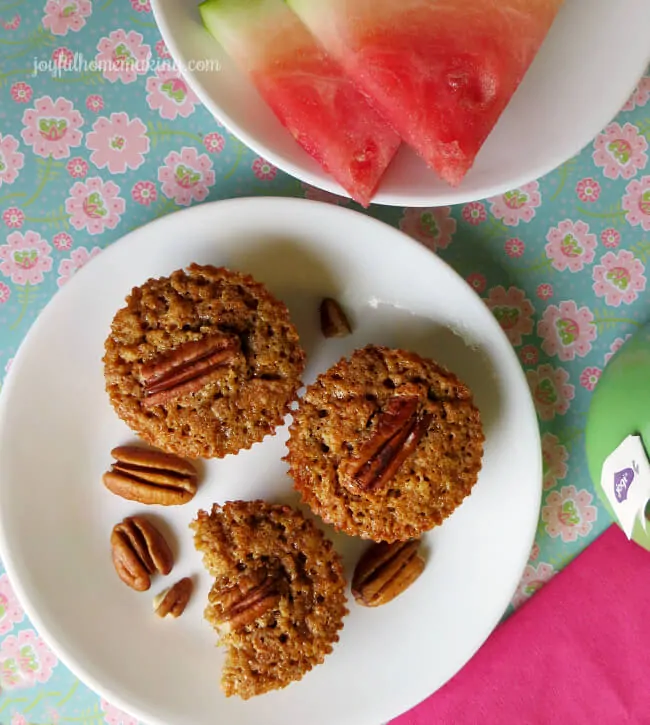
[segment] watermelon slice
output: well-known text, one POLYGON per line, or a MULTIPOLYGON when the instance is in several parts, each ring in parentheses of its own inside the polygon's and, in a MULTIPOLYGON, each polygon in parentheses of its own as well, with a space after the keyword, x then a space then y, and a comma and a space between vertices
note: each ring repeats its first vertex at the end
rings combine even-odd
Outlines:
POLYGON ((373 109, 343 72, 340 66, 321 47, 299 19, 282 0, 206 0, 199 7, 204 24, 232 59, 249 74, 258 90, 275 114, 296 140, 353 198, 364 206, 368 206, 378 183, 400 144, 400 138, 373 109))
POLYGON ((360 89, 366 93, 380 113, 444 180, 454 186, 459 184, 527 71, 562 4, 562 0, 288 0, 289 4, 334 58, 339 61, 360 89))

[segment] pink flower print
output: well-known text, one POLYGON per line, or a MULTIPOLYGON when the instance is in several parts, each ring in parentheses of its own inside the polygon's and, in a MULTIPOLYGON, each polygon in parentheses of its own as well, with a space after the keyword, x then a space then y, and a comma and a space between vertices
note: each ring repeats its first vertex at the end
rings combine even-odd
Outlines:
POLYGON ((146 89, 148 93, 146 101, 151 110, 156 110, 163 119, 174 120, 177 116, 186 117, 192 114, 199 101, 197 97, 182 77, 179 71, 174 68, 164 66, 156 69, 155 76, 150 76, 146 82, 146 89))
POLYGON ((66 166, 66 168, 71 177, 76 178, 83 178, 87 175, 88 169, 88 163, 84 159, 79 157, 76 157, 69 160, 66 166))
POLYGON ((162 59, 171 59, 171 55, 164 41, 162 39, 155 43, 155 49, 158 55, 162 59))
POLYGON ((178 205, 189 206, 192 201, 203 201, 209 193, 209 187, 215 183, 215 175, 212 162, 206 154, 199 154, 195 148, 189 147, 183 147, 180 153, 173 151, 164 159, 164 165, 158 169, 158 179, 162 184, 162 192, 168 198, 173 198, 178 205))
POLYGON ((576 194, 581 201, 588 203, 596 202, 600 196, 601 190, 600 184, 594 179, 589 177, 590 178, 585 178, 578 182, 576 186, 576 194))
POLYGON ((543 486, 545 490, 553 488, 558 482, 566 477, 568 470, 567 463, 569 455, 565 446, 561 444, 557 436, 550 433, 545 433, 542 437, 543 486))
POLYGON ((45 7, 45 14, 42 20, 43 26, 53 34, 61 36, 65 35, 70 31, 78 32, 86 23, 85 19, 91 15, 92 11, 92 5, 90 0, 47 0, 45 7))
POLYGON ((97 256, 102 250, 98 247, 94 247, 90 252, 84 247, 77 247, 72 252, 70 258, 61 260, 58 269, 59 276, 57 280, 57 284, 59 288, 65 285, 75 273, 91 259, 97 256))
POLYGON ((587 367, 580 375, 580 385, 589 391, 593 391, 602 373, 602 369, 595 367, 587 367))
POLYGON ((61 159, 69 156, 71 147, 81 146, 82 134, 79 129, 83 124, 83 119, 80 113, 74 109, 71 101, 65 98, 59 97, 54 103, 50 96, 44 96, 35 100, 35 108, 25 110, 22 121, 24 125, 21 135, 24 142, 33 147, 34 153, 45 158, 51 156, 55 159, 61 159))
POLYGON ((623 198, 622 203, 623 208, 628 211, 625 219, 633 226, 641 225, 644 231, 650 231, 650 176, 645 176, 639 181, 631 181, 626 188, 626 194, 623 198))
POLYGON ((0 281, 0 304, 4 304, 8 301, 11 296, 11 289, 4 283, 0 281))
POLYGON ((253 172, 257 179, 264 181, 271 181, 277 176, 277 168, 260 156, 253 161, 252 168, 253 172))
POLYGON ((225 140, 223 136, 217 132, 213 132, 206 135, 203 140, 203 144, 208 152, 217 154, 221 152, 224 148, 225 144, 225 140))
POLYGON ((104 102, 102 96, 96 94, 92 94, 87 97, 86 102, 86 107, 91 111, 97 113, 104 109, 104 102))
POLYGON ((12 717, 10 725, 30 725, 27 719, 23 715, 19 713, 14 713, 12 717))
POLYGON ((48 722, 52 725, 57 725, 61 720, 61 715, 56 709, 52 708, 48 708, 47 712, 48 722))
POLYGON ((534 594, 542 588, 556 573, 554 567, 550 564, 541 562, 536 568, 530 564, 525 567, 523 575, 511 603, 516 610, 523 604, 534 594))
POLYGON ((8 227, 17 229, 22 228, 25 218, 24 212, 20 209, 16 207, 11 207, 3 211, 2 218, 6 226, 8 227))
POLYGON ((50 271, 52 267, 51 248, 47 242, 37 232, 28 231, 23 234, 17 231, 7 235, 7 244, 0 246, 0 272, 9 277, 14 284, 23 285, 29 284, 34 285, 42 283, 44 273, 50 271))
MULTIPOLYGON (((446 249, 451 242, 457 226, 456 221, 451 215, 451 207, 414 208, 406 209, 399 223, 400 229, 432 250, 446 249)), ((255 175, 259 176, 253 164, 255 175)))
POLYGON ((0 576, 0 636, 4 635, 13 629, 14 624, 22 622, 24 618, 24 612, 14 593, 10 581, 5 573, 0 576))
POLYGON ((127 169, 136 170, 144 163, 144 155, 149 151, 150 143, 146 127, 139 117, 131 119, 125 112, 111 114, 110 118, 100 117, 93 125, 93 130, 86 135, 86 147, 92 151, 90 159, 99 169, 107 167, 110 174, 124 173, 127 169))
POLYGON ((573 360, 576 356, 585 357, 592 348, 592 343, 597 335, 597 328, 593 321, 595 317, 588 307, 584 306, 578 309, 574 301, 564 301, 557 305, 549 305, 544 312, 542 318, 539 322, 537 328, 538 335, 543 338, 542 349, 550 356, 557 355, 561 361, 573 360))
POLYGON ((644 76, 639 82, 639 83, 622 109, 624 111, 629 111, 634 110, 634 108, 638 106, 640 107, 646 105, 646 104, 650 98, 650 76, 644 76))
POLYGON ((462 210, 462 216, 464 221, 474 226, 478 225, 487 220, 487 212, 484 204, 480 202, 472 202, 465 205, 462 210))
POLYGON ((605 355, 604 359, 604 363, 607 364, 614 356, 618 351, 632 336, 632 334, 628 334, 623 338, 617 337, 610 346, 609 352, 605 355))
POLYGON ((139 725, 138 721, 109 703, 105 700, 101 698, 101 708, 105 716, 104 720, 107 725, 139 725))
POLYGON ((147 206, 156 201, 158 196, 155 184, 149 181, 138 181, 133 187, 131 193, 133 200, 142 205, 147 206))
POLYGON ((617 248, 621 240, 621 234, 616 229, 612 228, 608 228, 603 231, 600 236, 601 241, 606 248, 617 248))
POLYGON ((119 80, 126 84, 134 82, 138 76, 146 75, 148 68, 148 61, 151 55, 151 47, 143 42, 143 36, 137 32, 120 29, 110 33, 108 37, 101 38, 97 46, 98 51, 95 60, 100 65, 103 77, 113 83, 119 80))
POLYGON ((636 175, 637 171, 645 167, 648 159, 646 152, 649 145, 645 138, 633 124, 627 123, 622 127, 617 123, 611 123, 606 129, 595 138, 592 157, 596 166, 602 167, 604 176, 611 179, 622 178, 629 179, 636 175))
POLYGON ((524 255, 525 248, 525 244, 521 239, 517 238, 511 238, 505 242, 504 246, 506 254, 511 258, 518 258, 524 255))
POLYGON ((304 191, 304 196, 306 199, 339 205, 348 205, 351 200, 318 188, 317 188, 305 183, 301 183, 302 188, 304 191))
POLYGON ((2 21, 2 25, 4 29, 9 30, 15 30, 19 28, 21 23, 21 16, 16 13, 10 21, 2 21))
POLYGON ((113 181, 104 182, 98 177, 90 177, 86 183, 76 182, 70 190, 71 196, 65 201, 65 211, 71 215, 70 222, 75 229, 80 230, 85 228, 91 235, 100 234, 106 229, 114 229, 120 221, 121 215, 125 209, 125 200, 118 196, 119 188, 113 181))
POLYGON ((65 47, 58 47, 52 53, 52 58, 57 68, 62 69, 70 68, 72 66, 74 59, 74 53, 65 47))
POLYGON ((27 103, 32 99, 33 91, 30 85, 22 81, 14 83, 11 87, 10 92, 13 99, 16 103, 27 103))
POLYGON ((529 560, 533 562, 537 560, 539 556, 540 552, 540 548, 536 541, 533 545, 529 558, 529 560))
POLYGON ((59 232, 53 237, 52 241, 55 248, 59 251, 66 251, 72 247, 73 241, 72 237, 68 233, 64 232, 59 232))
POLYGON ((597 297, 604 297, 607 305, 618 307, 621 303, 632 304, 638 297, 640 292, 646 289, 646 279, 644 275, 645 267, 632 253, 626 250, 622 250, 617 253, 607 252, 601 259, 600 264, 595 266, 593 272, 594 283, 592 287, 597 297))
POLYGON ((491 289, 485 302, 492 312, 513 345, 521 345, 523 335, 530 334, 533 330, 533 322, 532 317, 534 309, 531 303, 526 297, 524 291, 515 287, 511 287, 506 291, 503 286, 498 286, 491 289))
POLYGON ((591 263, 594 259, 597 240, 594 234, 589 233, 589 226, 581 221, 573 222, 569 220, 564 220, 556 227, 552 227, 547 234, 546 238, 548 242, 545 247, 547 257, 552 260, 552 266, 559 271, 563 271, 568 268, 572 272, 578 272, 587 264, 591 263))
POLYGON ((7 689, 32 687, 38 683, 44 683, 49 680, 58 662, 56 657, 45 643, 33 629, 20 630, 17 635, 9 635, 0 644, 0 686, 7 689))
POLYGON ((520 222, 530 222, 535 215, 535 209, 541 205, 541 195, 538 182, 534 181, 514 190, 509 191, 502 195, 489 199, 491 212, 494 217, 501 220, 508 226, 518 226, 520 222))
POLYGON ((519 356, 521 360, 524 365, 537 365, 539 358, 539 353, 538 349, 535 345, 529 344, 522 347, 519 351, 519 356))
POLYGON ((553 286, 549 283, 543 283, 538 286, 536 292, 538 298, 545 301, 549 299, 553 296, 554 292, 553 286))
POLYGON ((553 538, 561 537, 564 543, 575 542, 579 536, 585 537, 590 533, 597 518, 597 510, 595 506, 590 505, 593 499, 593 495, 585 489, 579 491, 572 485, 549 493, 546 499, 546 504, 542 509, 541 519, 546 523, 545 529, 547 534, 553 538))
POLYGON ((482 294, 485 290, 487 286, 487 282, 486 277, 482 274, 477 272, 473 272, 468 275, 466 279, 468 283, 478 294, 482 294))
POLYGON ((134 10, 141 13, 147 12, 151 12, 151 8, 149 0, 130 0, 131 5, 134 10))
POLYGON ((0 132, 0 188, 3 183, 10 184, 16 180, 18 173, 24 166, 24 155, 17 151, 18 147, 18 143, 17 139, 10 135, 3 136, 0 132))
POLYGON ((551 420, 557 415, 562 415, 566 413, 572 400, 575 396, 575 387, 569 383, 569 374, 564 368, 554 368, 548 364, 542 364, 535 370, 526 370, 526 376, 531 390, 538 414, 542 420, 551 420))

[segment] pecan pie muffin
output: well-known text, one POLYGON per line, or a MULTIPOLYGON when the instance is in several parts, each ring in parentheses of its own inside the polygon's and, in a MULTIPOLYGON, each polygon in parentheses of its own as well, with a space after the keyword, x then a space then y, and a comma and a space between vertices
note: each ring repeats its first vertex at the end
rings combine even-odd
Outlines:
POLYGON ((300 679, 331 652, 347 611, 342 563, 331 543, 314 524, 289 506, 270 504, 260 500, 227 502, 222 506, 214 505, 211 512, 200 511, 192 525, 196 550, 202 553, 205 567, 215 579, 205 611, 205 618, 219 634, 219 643, 228 649, 222 676, 221 685, 226 696, 236 695, 244 699, 283 687, 300 679))
POLYGON ((146 441, 166 451, 193 458, 221 457, 249 447, 271 433, 281 424, 300 386, 305 357, 286 307, 250 276, 223 268, 193 264, 186 270, 175 271, 168 277, 149 280, 133 290, 115 316, 105 346, 104 365, 107 393, 118 416, 146 441))
POLYGON ((479 411, 474 404, 470 390, 454 375, 434 362, 407 351, 373 346, 355 351, 350 359, 342 359, 308 387, 293 416, 286 459, 296 488, 310 508, 326 522, 347 533, 376 541, 390 542, 415 538, 444 521, 471 491, 481 469, 484 438, 479 411))

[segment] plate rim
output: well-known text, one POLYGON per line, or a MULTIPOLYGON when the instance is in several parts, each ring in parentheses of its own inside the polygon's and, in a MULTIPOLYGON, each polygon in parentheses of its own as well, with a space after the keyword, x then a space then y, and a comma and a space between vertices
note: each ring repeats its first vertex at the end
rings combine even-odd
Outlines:
MULTIPOLYGON (((387 228, 402 239, 403 243, 424 252, 432 262, 471 291, 481 303, 485 304, 461 275, 443 259, 399 229, 383 221, 356 210, 310 199, 275 196, 247 196, 213 201, 195 205, 152 220, 128 232, 117 239, 76 273, 67 285, 57 290, 38 314, 20 344, 0 391, 0 451, 5 430, 10 426, 8 400, 20 367, 22 357, 29 355, 27 342, 37 336, 40 328, 47 320, 46 311, 52 308, 60 298, 74 293, 75 278, 87 274, 86 268, 122 248, 126 246, 132 236, 140 235, 167 222, 170 217, 180 215, 218 214, 221 208, 253 205, 258 204, 272 206, 277 203, 325 209, 335 215, 361 217, 371 226, 387 228)), ((26 595, 6 533, 2 515, 0 515, 0 558, 15 594, 19 600, 29 621, 65 667, 94 693, 147 725, 169 725, 166 722, 130 703, 119 694, 90 674, 68 649, 67 645, 51 631, 57 627, 48 628, 44 623, 38 609, 26 595)), ((524 393, 520 404, 525 405, 535 439, 536 460, 531 462, 537 482, 534 516, 526 547, 522 547, 520 561, 517 567, 518 577, 512 590, 504 593, 504 605, 489 622, 482 637, 461 658, 461 664, 444 683, 402 712, 393 715, 391 719, 406 713, 439 690, 465 667, 492 634, 503 618, 525 568, 535 539, 541 506, 543 488, 541 438, 539 421, 525 374, 514 349, 496 319, 492 318, 495 337, 500 338, 503 353, 516 363, 516 375, 524 393)), ((4 486, 0 467, 0 506, 4 486)))
MULTIPOLYGON (((649 47, 643 66, 620 99, 615 110, 604 110, 598 116, 598 121, 586 126, 582 140, 570 145, 574 150, 568 154, 549 154, 547 163, 541 163, 535 168, 512 177, 511 181, 485 185, 481 193, 464 192, 462 187, 447 187, 443 193, 435 193, 431 196, 385 193, 379 189, 372 200, 372 204, 396 207, 424 207, 451 206, 494 197, 544 177, 572 158, 580 154, 599 133, 603 129, 617 117, 650 63, 650 51, 649 47)), ((207 111, 235 137, 252 151, 270 162, 280 170, 304 183, 344 198, 351 199, 350 194, 327 175, 321 178, 287 160, 282 154, 265 147, 240 127, 212 97, 194 71, 184 70, 183 77, 207 111)), ((151 0, 152 12, 159 32, 174 61, 178 67, 187 69, 189 58, 180 51, 161 0, 151 0)))

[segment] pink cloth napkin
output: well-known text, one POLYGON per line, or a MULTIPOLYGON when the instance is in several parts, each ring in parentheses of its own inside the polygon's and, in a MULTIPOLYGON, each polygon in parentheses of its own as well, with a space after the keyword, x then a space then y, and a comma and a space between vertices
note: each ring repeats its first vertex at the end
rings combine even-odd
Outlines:
POLYGON ((628 540, 617 527, 612 526, 494 633, 465 668, 440 690, 414 709, 393 721, 390 725, 576 725, 587 724, 618 725, 650 723, 650 553, 628 540))

